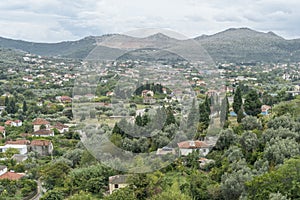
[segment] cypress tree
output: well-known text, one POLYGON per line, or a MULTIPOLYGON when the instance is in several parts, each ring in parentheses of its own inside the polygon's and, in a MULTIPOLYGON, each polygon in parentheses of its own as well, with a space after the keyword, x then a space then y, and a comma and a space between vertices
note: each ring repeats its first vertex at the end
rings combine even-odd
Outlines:
POLYGON ((238 113, 239 109, 240 110, 242 106, 242 96, 240 87, 237 87, 236 91, 235 92, 233 103, 233 109, 235 113, 238 113))

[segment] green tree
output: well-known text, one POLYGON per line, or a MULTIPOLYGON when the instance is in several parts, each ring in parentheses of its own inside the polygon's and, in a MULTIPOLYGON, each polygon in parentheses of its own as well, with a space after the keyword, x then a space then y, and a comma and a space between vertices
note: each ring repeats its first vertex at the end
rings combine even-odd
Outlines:
POLYGON ((249 115, 256 116, 261 113, 261 108, 262 104, 260 100, 259 99, 257 92, 255 90, 251 90, 247 95, 245 100, 244 107, 245 112, 249 115))
POLYGON ((242 107, 243 102, 242 101, 242 96, 240 87, 237 87, 237 88, 234 95, 233 105, 233 109, 235 113, 238 113, 239 111, 242 107))
POLYGON ((66 175, 67 175, 70 170, 70 167, 66 164, 62 162, 58 162, 54 163, 51 163, 46 166, 41 172, 43 183, 44 181, 44 186, 47 190, 51 190, 55 187, 63 187, 65 180, 66 175))
POLYGON ((23 113, 26 113, 28 109, 26 101, 23 101, 23 107, 22 105, 23 113))
POLYGON ((241 107, 237 114, 237 122, 240 123, 241 123, 243 118, 245 117, 244 114, 243 110, 241 107))

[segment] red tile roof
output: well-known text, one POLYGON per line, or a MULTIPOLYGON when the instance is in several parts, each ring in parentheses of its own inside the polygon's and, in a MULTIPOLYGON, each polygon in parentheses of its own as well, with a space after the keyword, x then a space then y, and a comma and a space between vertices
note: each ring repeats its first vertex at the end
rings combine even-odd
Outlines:
POLYGON ((32 140, 31 145, 34 146, 49 146, 51 143, 51 141, 47 140, 32 140))
POLYGON ((18 180, 24 176, 26 175, 24 174, 12 172, 6 172, 6 173, 0 176, 0 179, 5 179, 14 180, 18 180))
POLYGON ((53 131, 44 129, 40 129, 40 130, 33 132, 33 135, 50 135, 54 132, 53 131))
POLYGON ((0 132, 4 132, 5 131, 5 127, 1 126, 0 127, 0 132))
POLYGON ((14 144, 26 145, 31 143, 29 142, 31 141, 27 140, 21 139, 23 140, 10 141, 6 141, 5 144, 13 144, 16 145, 14 144))
POLYGON ((51 123, 46 120, 41 118, 39 118, 35 119, 32 123, 34 125, 46 125, 51 123))
POLYGON ((197 140, 195 141, 185 141, 178 143, 178 147, 180 148, 187 149, 193 149, 204 148, 208 148, 209 146, 206 142, 197 140))

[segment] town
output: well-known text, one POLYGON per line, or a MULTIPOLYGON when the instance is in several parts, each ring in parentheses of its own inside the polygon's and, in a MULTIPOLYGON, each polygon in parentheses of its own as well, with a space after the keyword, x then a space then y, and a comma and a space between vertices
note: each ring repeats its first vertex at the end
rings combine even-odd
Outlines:
POLYGON ((148 61, 132 60, 102 61, 96 67, 87 60, 68 59, 57 57, 48 57, 1 48, 0 63, 0 117, 0 199, 124 199, 162 199, 165 195, 178 199, 237 199, 245 194, 251 199, 263 199, 265 193, 273 193, 261 190, 261 184, 270 184, 283 194, 287 194, 291 197, 299 197, 299 186, 294 185, 293 174, 286 173, 292 168, 299 166, 300 63, 217 63, 213 66, 182 61, 176 63, 164 61, 154 64, 148 61), (122 159, 112 152, 120 149, 137 154, 150 154, 152 159, 139 156, 128 159, 125 155, 122 159), (270 176, 278 178, 286 177, 287 184, 283 187, 270 176), (109 138, 109 146, 101 137, 109 138), (133 174, 144 171, 150 174, 133 174))

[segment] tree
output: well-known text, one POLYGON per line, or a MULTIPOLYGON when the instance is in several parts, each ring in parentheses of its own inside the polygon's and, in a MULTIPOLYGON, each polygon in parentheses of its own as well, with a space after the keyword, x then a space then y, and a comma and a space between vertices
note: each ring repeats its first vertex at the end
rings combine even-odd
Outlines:
POLYGON ((243 104, 242 100, 242 96, 240 87, 237 87, 236 91, 235 92, 233 103, 233 109, 235 113, 238 113, 239 111, 242 107, 242 102, 243 104))
POLYGON ((141 115, 139 114, 140 115, 136 116, 135 120, 135 124, 139 126, 143 126, 143 121, 141 115))
POLYGON ((210 121, 209 115, 206 103, 204 102, 202 103, 200 103, 199 106, 199 122, 202 123, 203 123, 204 127, 204 129, 208 128, 210 121))
POLYGON ((296 139, 285 138, 287 139, 282 139, 278 137, 270 139, 270 142, 267 142, 264 152, 264 158, 268 160, 272 165, 276 165, 281 164, 283 163, 284 159, 290 158, 294 156, 296 156, 300 154, 299 145, 295 140, 296 139))
POLYGON ((251 90, 247 95, 245 100, 244 107, 245 112, 249 115, 256 116, 261 113, 261 108, 262 104, 260 100, 259 99, 257 92, 255 90, 251 90))
POLYGON ((247 116, 241 120, 241 124, 244 130, 253 130, 255 129, 260 130, 262 129, 262 125, 260 121, 256 118, 258 117, 251 116, 247 116))
POLYGON ((300 186, 299 182, 300 178, 300 158, 298 157, 296 158, 292 158, 285 161, 283 165, 281 165, 275 170, 268 173, 265 173, 259 176, 254 177, 253 180, 246 182, 246 189, 248 198, 251 199, 263 200, 270 196, 273 196, 273 199, 285 199, 282 197, 283 195, 287 198, 294 199, 300 199, 300 186), (281 198, 275 198, 275 193, 279 193, 282 195, 276 194, 276 196, 281 196, 281 198))
POLYGON ((150 198, 150 200, 175 200, 173 199, 180 200, 191 200, 193 199, 189 196, 181 192, 178 182, 174 182, 171 187, 169 187, 161 193, 150 198))
POLYGON ((220 150, 223 150, 228 148, 237 141, 237 137, 235 133, 234 133, 232 129, 225 129, 220 132, 219 138, 216 144, 216 148, 220 150))
POLYGON ((226 95, 222 100, 221 105, 220 121, 223 126, 224 126, 226 121, 228 120, 229 106, 228 99, 226 95))
POLYGON ((23 113, 24 113, 28 112, 26 111, 28 110, 26 101, 23 101, 23 107, 22 105, 23 113))
POLYGON ((55 162, 57 163, 52 163, 47 165, 41 172, 42 176, 42 179, 44 183, 44 187, 48 190, 51 190, 55 187, 62 187, 64 184, 65 178, 69 171, 70 171, 70 167, 66 164, 62 162, 55 162))
POLYGON ((237 122, 240 123, 241 123, 243 118, 245 117, 244 114, 243 110, 241 107, 237 114, 237 122))
POLYGON ((12 148, 8 148, 5 152, 5 156, 8 158, 10 158, 15 154, 19 154, 20 153, 18 149, 12 148))

